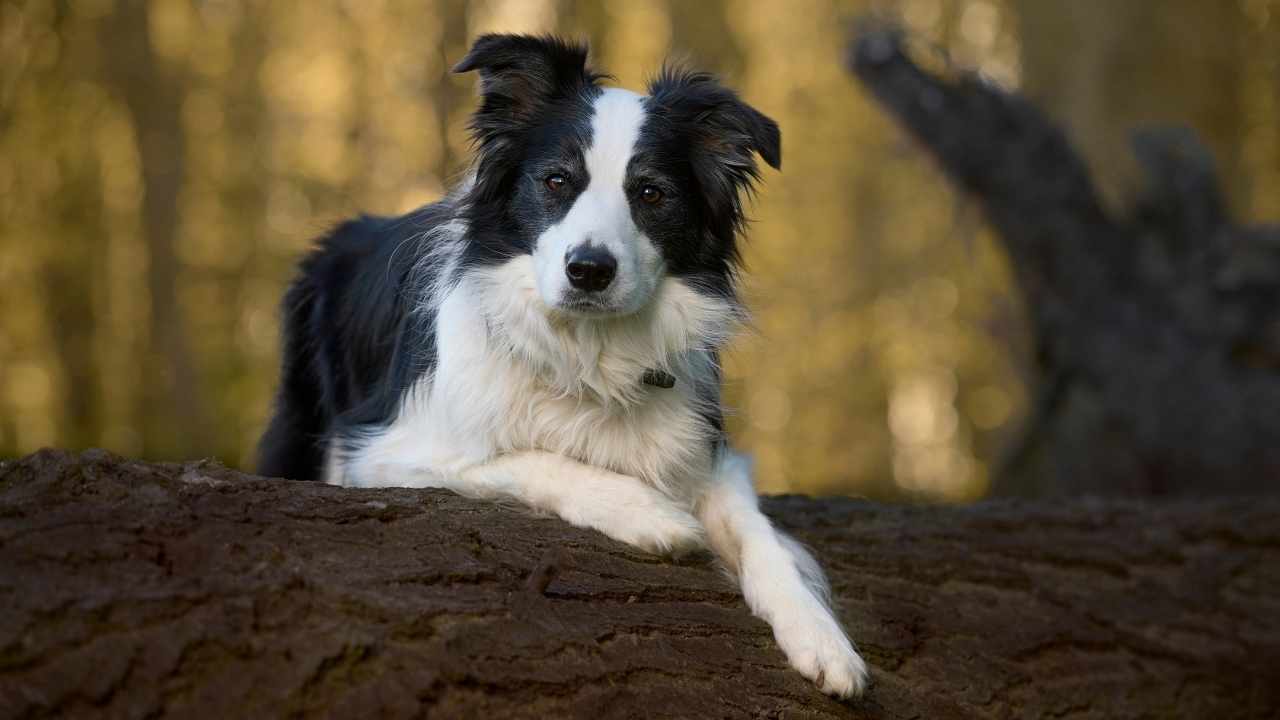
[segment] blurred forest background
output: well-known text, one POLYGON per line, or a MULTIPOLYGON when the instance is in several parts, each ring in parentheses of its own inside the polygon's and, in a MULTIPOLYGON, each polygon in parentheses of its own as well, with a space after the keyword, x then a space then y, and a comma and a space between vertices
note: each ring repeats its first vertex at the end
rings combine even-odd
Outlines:
POLYGON ((1137 176, 1127 148, 1129 130, 1142 122, 1179 123, 1195 127, 1218 157, 1232 209, 1239 218, 1280 219, 1280 0, 904 0, 900 2, 760 1, 414 0, 0 0, 0 457, 46 447, 105 447, 124 454, 163 459, 211 456, 247 469, 269 409, 277 368, 277 305, 295 262, 317 233, 352 212, 400 213, 437 198, 467 162, 465 122, 474 105, 474 78, 447 72, 477 34, 489 31, 559 32, 591 40, 595 64, 635 89, 670 56, 716 71, 784 129, 784 172, 766 174, 747 248, 749 301, 758 327, 727 359, 732 434, 758 458, 761 489, 954 502, 981 497, 1025 406, 1030 352, 1006 260, 977 213, 896 130, 848 75, 842 60, 853 20, 867 11, 898 17, 937 61, 972 67, 1036 100, 1066 127, 1095 169, 1109 203, 1125 204, 1137 176))

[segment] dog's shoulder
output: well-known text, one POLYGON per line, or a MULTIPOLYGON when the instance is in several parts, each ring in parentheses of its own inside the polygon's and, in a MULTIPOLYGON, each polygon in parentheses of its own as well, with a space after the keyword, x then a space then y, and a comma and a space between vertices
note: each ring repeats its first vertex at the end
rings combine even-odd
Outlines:
POLYGON ((317 240, 304 260, 286 297, 284 310, 286 363, 312 369, 314 392, 325 407, 326 425, 341 417, 353 425, 392 412, 397 394, 433 364, 435 352, 431 313, 416 313, 443 246, 453 242, 453 208, 444 202, 428 205, 401 216, 361 216, 342 222, 317 240))
POLYGON ((294 287, 323 298, 334 320, 368 321, 372 318, 359 316, 375 308, 398 313, 415 299, 407 297, 420 288, 413 286, 430 281, 421 274, 436 265, 435 260, 448 254, 457 243, 460 226, 455 208, 448 201, 440 201, 398 216, 361 215, 338 224, 318 239, 300 264, 294 287))

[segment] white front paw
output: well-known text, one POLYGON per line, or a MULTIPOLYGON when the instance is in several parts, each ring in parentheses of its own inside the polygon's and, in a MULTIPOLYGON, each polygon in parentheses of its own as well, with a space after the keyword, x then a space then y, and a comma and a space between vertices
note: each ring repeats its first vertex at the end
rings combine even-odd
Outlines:
POLYGON ((614 518, 609 527, 602 531, 618 540, 658 555, 679 556, 702 547, 704 542, 701 524, 689 513, 665 501, 638 510, 630 517, 614 518))
POLYGON ((579 503, 561 516, 575 525, 593 528, 621 542, 658 555, 678 556, 705 546, 702 527, 696 518, 673 501, 646 486, 640 486, 637 481, 630 481, 638 484, 634 487, 619 488, 609 502, 595 503, 579 503))
POLYGON ((775 637, 793 667, 817 685, 823 692, 842 699, 862 695, 868 683, 869 678, 866 664, 853 647, 850 641, 836 622, 825 610, 813 609, 805 617, 793 618, 786 624, 779 624, 775 629, 775 637))

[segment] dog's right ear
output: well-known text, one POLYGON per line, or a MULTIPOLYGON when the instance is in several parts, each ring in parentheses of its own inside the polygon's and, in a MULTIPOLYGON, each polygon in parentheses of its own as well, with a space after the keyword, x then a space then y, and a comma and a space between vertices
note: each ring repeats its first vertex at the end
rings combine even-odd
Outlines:
POLYGON ((472 130, 482 145, 498 136, 525 126, 545 105, 559 99, 566 99, 595 88, 597 80, 603 77, 586 68, 587 46, 551 37, 503 34, 487 34, 478 38, 467 55, 452 70, 456 73, 480 71, 482 102, 472 123, 472 130))
POLYGON ((514 180, 519 158, 517 137, 533 123, 549 104, 593 92, 601 76, 586 68, 587 49, 585 45, 566 42, 557 38, 520 35, 488 34, 478 38, 469 53, 452 70, 457 73, 478 71, 481 79, 481 102, 469 125, 478 149, 476 179, 473 191, 478 202, 487 202, 506 196, 514 180))

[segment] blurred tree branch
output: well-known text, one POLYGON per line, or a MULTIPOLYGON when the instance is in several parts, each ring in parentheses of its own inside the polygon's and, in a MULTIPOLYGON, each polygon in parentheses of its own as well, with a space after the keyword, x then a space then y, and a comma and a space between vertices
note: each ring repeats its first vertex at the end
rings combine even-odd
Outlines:
POLYGON ((1126 129, 1154 122, 1176 122, 1195 127, 1225 167, 1223 180, 1233 197, 1244 198, 1247 181, 1241 166, 1250 121, 1244 101, 1247 85, 1241 64, 1252 59, 1244 50, 1248 29, 1244 3, 1207 3, 1200 0, 1165 0, 1158 7, 1135 2, 1069 3, 1017 0, 1012 3, 1018 23, 1024 92, 1071 131, 1082 154, 1096 171, 1103 196, 1115 202, 1127 198, 1143 172, 1127 151, 1126 129), (1071 48, 1070 57, 1064 57, 1064 48, 1071 48))
POLYGON ((949 177, 978 200, 1009 254, 1032 318, 1043 390, 1027 431, 998 482, 1018 492, 1234 492, 1271 489, 1280 473, 1280 230, 1236 225, 1226 213, 1210 155, 1187 130, 1153 129, 1135 134, 1136 156, 1148 179, 1146 188, 1127 217, 1117 218, 1103 208, 1087 168, 1064 135, 1032 103, 967 73, 942 78, 922 70, 908 57, 900 31, 873 26, 864 31, 851 52, 851 67, 874 96, 938 161, 949 177))

